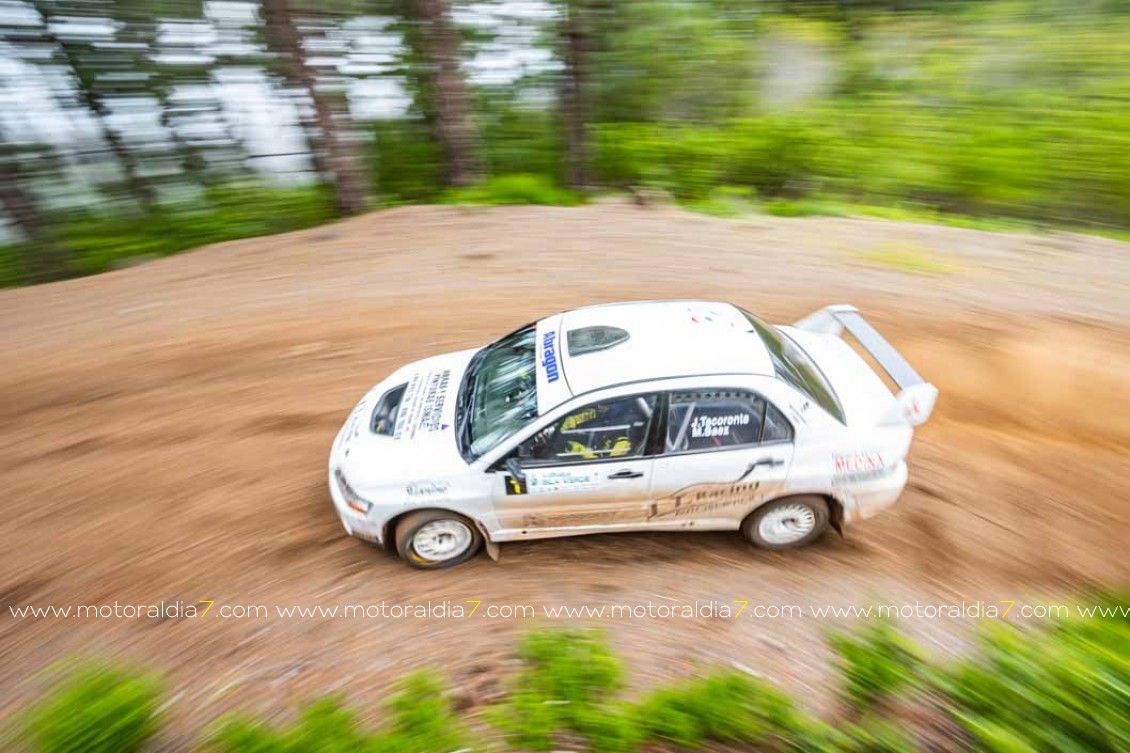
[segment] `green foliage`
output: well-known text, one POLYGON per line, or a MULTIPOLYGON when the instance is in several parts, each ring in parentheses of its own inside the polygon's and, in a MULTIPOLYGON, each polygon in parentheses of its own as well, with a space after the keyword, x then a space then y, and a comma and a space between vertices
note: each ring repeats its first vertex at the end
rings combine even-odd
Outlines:
POLYGON ((24 731, 34 753, 132 753, 143 750, 157 732, 160 692, 158 684, 150 677, 110 668, 90 666, 78 670, 68 677, 46 698, 30 710, 24 722, 24 731))
MULTIPOLYGON (((509 743, 523 750, 584 749, 605 753, 681 748, 836 753, 903 753, 930 748, 907 716, 883 702, 923 676, 915 649, 890 623, 863 623, 854 633, 831 636, 849 699, 861 713, 823 723, 803 713, 780 691, 745 673, 725 669, 655 689, 635 702, 622 701, 623 668, 598 634, 585 630, 541 631, 528 635, 520 647, 521 666, 506 702, 488 710, 487 719, 506 734, 509 743)), ((948 747, 1000 753, 1105 753, 1126 750, 1130 741, 1130 628, 1124 600, 1109 595, 1102 603, 1110 612, 1068 619, 1045 630, 1030 632, 1003 625, 986 631, 981 652, 946 671, 931 673, 931 694, 916 694, 914 701, 929 704, 929 715, 944 714, 959 723, 970 739, 946 741, 948 747)), ((388 703, 385 724, 375 731, 364 730, 338 700, 323 699, 308 707, 294 724, 277 728, 248 717, 227 717, 212 733, 205 749, 212 753, 439 753, 479 748, 446 701, 443 686, 430 674, 418 673, 403 678, 388 703)), ((138 753, 150 743, 156 730, 159 692, 151 679, 107 669, 86 669, 76 673, 21 719, 32 753, 138 753)))
POLYGON ((757 209, 749 189, 731 186, 721 186, 710 191, 706 197, 684 202, 682 206, 689 210, 716 217, 725 218, 734 218, 749 214, 757 209))
POLYGON ((533 109, 508 99, 501 102, 489 97, 484 107, 483 132, 487 162, 493 175, 504 176, 513 174, 530 173, 550 178, 560 173, 562 155, 556 121, 551 110, 533 109))
POLYGON ((444 695, 444 688, 435 676, 426 672, 416 672, 401 680, 397 691, 389 702, 390 721, 389 730, 378 740, 379 745, 373 750, 391 753, 407 750, 446 753, 467 747, 468 734, 444 695))
MULTIPOLYGON (((940 681, 956 718, 975 741, 977 749, 993 753, 1112 752, 1130 748, 1130 623, 1123 612, 1120 616, 1069 619, 1040 635, 1004 627, 989 631, 984 637, 982 655, 963 662, 940 681)), ((1128 603, 1125 598, 1107 605, 1128 603)))
POLYGON ((904 727, 896 721, 874 717, 870 717, 858 724, 853 723, 829 725, 814 722, 806 732, 800 749, 810 753, 911 753, 918 750, 912 737, 904 727))
POLYGON ((445 202, 457 204, 496 205, 519 205, 523 204, 569 206, 574 206, 582 202, 581 196, 574 192, 558 187, 549 179, 543 176, 528 174, 514 174, 492 178, 478 185, 462 189, 453 189, 444 196, 445 202))
MULTIPOLYGON (((111 269, 121 262, 132 258, 165 256, 187 249, 232 239, 273 234, 310 227, 330 221, 335 216, 329 191, 322 187, 272 188, 253 183, 217 185, 207 188, 199 200, 160 207, 147 215, 127 216, 87 212, 62 215, 53 223, 52 242, 64 249, 71 275, 91 274, 111 269)), ((0 248, 0 286, 21 284, 30 272, 29 254, 37 252, 34 245, 25 243, 0 248)))
POLYGON ((524 667, 516 678, 510 696, 505 704, 491 710, 490 720, 509 735, 510 740, 521 747, 536 750, 551 750, 557 733, 572 731, 588 738, 594 747, 603 750, 622 750, 615 741, 631 739, 632 733, 622 728, 626 722, 610 707, 622 683, 622 668, 598 634, 581 630, 534 632, 525 638, 519 652, 524 667))
POLYGON ((724 164, 727 156, 723 134, 717 129, 644 123, 603 124, 594 130, 595 154, 594 166, 599 180, 606 184, 623 187, 638 185, 661 187, 681 199, 697 199, 707 196, 713 188, 725 182, 724 164))
POLYGON ((922 672, 922 660, 916 646, 905 637, 891 621, 878 620, 862 624, 853 632, 830 633, 827 639, 830 646, 837 655, 836 665, 843 682, 842 693, 847 702, 860 711, 869 710, 891 699, 895 694, 916 684, 922 672))
MULTIPOLYGON (((765 201, 768 212, 782 216, 836 213, 835 206, 912 204, 928 212, 1126 226, 1130 221, 1130 122, 1124 104, 1130 89, 1130 17, 1094 6, 1042 24, 1031 2, 1013 2, 954 4, 949 13, 887 14, 871 12, 851 35, 845 26, 825 21, 820 27, 765 22, 766 29, 810 36, 815 27, 825 55, 838 72, 837 88, 813 95, 792 108, 687 122, 676 118, 638 119, 649 109, 638 107, 594 127, 596 173, 609 185, 656 185, 703 211, 727 211, 704 199, 720 184, 752 189, 765 201)), ((788 64, 767 58, 764 67, 788 64)))
POLYGON ((440 173, 441 169, 439 149, 421 122, 407 119, 378 121, 373 127, 374 137, 370 154, 371 174, 377 175, 377 191, 383 200, 393 202, 425 202, 434 200, 441 194, 440 173))
POLYGON ((616 696, 622 685, 622 668, 597 634, 585 631, 555 631, 531 634, 524 642, 520 654, 524 665, 505 704, 491 710, 490 720, 508 735, 510 742, 524 749, 550 751, 562 735, 580 735, 594 751, 624 753, 648 744, 669 743, 693 748, 709 741, 774 745, 794 738, 803 721, 787 697, 760 680, 736 671, 721 671, 653 691, 636 704, 618 700, 616 696))
POLYGON ((833 216, 839 217, 847 216, 851 213, 838 202, 824 200, 814 197, 808 197, 797 199, 776 199, 766 202, 762 206, 763 211, 769 215, 781 217, 833 216))
POLYGON ((674 743, 686 747, 698 747, 709 741, 766 745, 793 739, 795 731, 800 728, 801 718, 785 695, 762 681, 737 671, 726 671, 686 681, 655 691, 645 698, 633 712, 641 739, 674 743))
POLYGON ((597 122, 653 121, 660 122, 710 122, 736 116, 750 106, 755 91, 751 85, 755 60, 751 36, 753 21, 759 12, 753 7, 715 2, 686 2, 682 0, 624 0, 589 11, 591 33, 600 46, 591 59, 592 104, 597 122))
MULTIPOLYGON (((662 187, 691 210, 724 217, 741 216, 755 203, 769 214, 785 217, 858 213, 984 227, 1010 222, 1028 228, 1055 225, 1120 237, 1130 225, 1130 17, 1120 0, 1016 0, 912 3, 864 2, 745 3, 734 0, 624 0, 614 3, 572 4, 587 48, 582 71, 593 185, 662 187)), ((211 64, 164 66, 140 52, 149 44, 164 49, 154 19, 200 19, 200 3, 137 3, 107 10, 98 4, 76 11, 79 17, 133 19, 129 24, 96 23, 98 39, 61 34, 72 84, 94 100, 149 97, 173 139, 127 128, 112 170, 89 171, 80 182, 61 166, 77 163, 66 144, 10 143, 4 147, 44 220, 27 226, 50 228, 34 241, 0 247, 0 286, 102 271, 132 257, 160 256, 215 241, 287 231, 331 220, 336 215, 328 188, 271 189, 244 181, 244 149, 237 139, 190 139, 170 95, 178 85, 212 80, 211 64), (48 208, 77 203, 88 209, 61 216, 48 208), (100 75, 134 69, 139 76, 100 75)), ((408 3, 388 6, 400 20, 388 29, 407 34, 398 72, 414 105, 407 114, 367 125, 372 138, 367 161, 382 203, 578 204, 581 198, 558 187, 564 159, 563 116, 554 97, 562 82, 560 69, 531 70, 514 81, 476 86, 473 120, 492 179, 466 190, 444 192, 442 151, 427 94, 431 73, 408 3)), ((562 56, 565 42, 557 19, 531 20, 521 36, 562 56)), ((333 2, 326 10, 326 24, 344 23, 359 7, 333 2)), ((474 27, 479 44, 514 32, 501 21, 499 28, 474 27)), ((15 42, 13 50, 33 66, 43 62, 41 51, 15 42)), ((60 3, 46 3, 47 15, 64 14, 60 3)), ((264 65, 256 52, 245 63, 264 65)))
POLYGON ((212 736, 209 749, 217 753, 404 753, 447 753, 468 747, 469 736, 462 723, 453 713, 443 694, 442 684, 434 677, 420 671, 402 679, 388 704, 388 723, 377 732, 367 732, 358 727, 355 716, 334 699, 321 699, 305 709, 296 723, 286 728, 273 729, 251 718, 235 716, 224 720, 212 736))

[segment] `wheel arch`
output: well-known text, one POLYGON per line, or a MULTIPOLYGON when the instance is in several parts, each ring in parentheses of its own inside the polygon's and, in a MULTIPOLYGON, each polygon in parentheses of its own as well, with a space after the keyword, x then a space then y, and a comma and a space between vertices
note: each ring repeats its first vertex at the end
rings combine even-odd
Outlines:
POLYGON ((395 532, 400 523, 407 517, 414 514, 424 512, 437 512, 455 515, 472 523, 479 532, 488 548, 495 546, 490 537, 488 529, 481 521, 471 515, 454 509, 438 506, 423 507, 406 509, 389 518, 383 525, 381 529, 381 540, 384 548, 395 551, 395 532))
POLYGON ((829 516, 829 523, 842 538, 843 534, 844 507, 842 502, 832 494, 819 492, 791 492, 765 500, 748 513, 742 520, 739 526, 739 530, 743 530, 748 520, 767 504, 797 497, 817 497, 823 499, 827 505, 829 516))

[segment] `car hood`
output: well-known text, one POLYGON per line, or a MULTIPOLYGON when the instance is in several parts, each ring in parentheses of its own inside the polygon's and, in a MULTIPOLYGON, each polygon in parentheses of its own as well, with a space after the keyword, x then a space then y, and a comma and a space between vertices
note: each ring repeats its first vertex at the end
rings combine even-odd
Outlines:
POLYGON ((409 483, 449 477, 468 468, 456 442, 455 413, 458 392, 463 376, 476 350, 468 350, 430 358, 410 364, 398 370, 372 389, 355 408, 335 443, 332 461, 347 477, 351 486, 361 491, 394 483, 409 483), (405 385, 405 391, 392 435, 378 435, 372 431, 372 414, 384 393, 405 385))

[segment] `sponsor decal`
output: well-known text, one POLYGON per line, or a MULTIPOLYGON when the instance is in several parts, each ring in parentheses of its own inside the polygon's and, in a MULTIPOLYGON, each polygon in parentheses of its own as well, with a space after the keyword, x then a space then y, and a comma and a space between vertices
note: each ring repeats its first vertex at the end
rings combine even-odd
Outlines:
POLYGON ((445 404, 451 373, 449 369, 441 372, 429 374, 426 390, 424 396, 419 425, 420 429, 426 431, 437 431, 446 427, 441 422, 441 416, 445 404))
POLYGON ((406 488, 407 494, 411 497, 426 497, 445 496, 449 490, 450 484, 445 481, 423 481, 409 484, 406 488))
POLYGON ((834 456, 834 474, 837 481, 860 481, 880 477, 890 472, 895 466, 887 464, 887 460, 881 452, 860 452, 834 456))
POLYGON ((450 383, 451 371, 447 369, 439 372, 413 373, 401 402, 400 413, 393 438, 398 441, 406 436, 410 439, 415 437, 418 431, 443 431, 449 426, 441 421, 450 383))
POLYGON ((695 416, 690 427, 692 437, 699 438, 721 436, 729 436, 731 427, 750 424, 750 416, 745 413, 720 416, 695 416))
POLYGON ((728 314, 714 308, 700 307, 688 307, 687 312, 692 323, 697 324, 727 325, 732 328, 738 325, 732 313, 728 314))
MULTIPOLYGON (((398 418, 394 435, 394 440, 401 440, 408 431, 408 426, 415 427, 414 415, 418 402, 418 396, 421 380, 421 376, 418 372, 413 374, 408 384, 399 409, 401 416, 398 418)), ((414 436, 414 428, 412 433, 414 436)))
POLYGON ((640 518, 638 508, 634 510, 609 510, 566 512, 545 514, 541 513, 525 514, 520 517, 520 528, 561 527, 639 522, 640 518))
POLYGON ((581 469, 554 469, 541 471, 526 471, 526 482, 528 493, 532 495, 539 494, 551 494, 565 492, 580 492, 594 490, 599 487, 599 475, 596 471, 581 469))
POLYGON ((670 498, 660 500, 650 505, 647 520, 698 516, 730 509, 750 506, 758 500, 757 491, 760 486, 760 481, 751 483, 733 484, 722 486, 699 487, 697 491, 683 491, 670 498))
POLYGON ((559 369, 556 351, 556 331, 549 331, 544 334, 542 342, 543 352, 541 363, 545 370, 547 381, 551 383, 557 381, 559 377, 559 369))
POLYGON ((509 475, 504 475, 504 481, 505 491, 507 495, 522 495, 527 493, 527 487, 524 479, 518 479, 509 475))

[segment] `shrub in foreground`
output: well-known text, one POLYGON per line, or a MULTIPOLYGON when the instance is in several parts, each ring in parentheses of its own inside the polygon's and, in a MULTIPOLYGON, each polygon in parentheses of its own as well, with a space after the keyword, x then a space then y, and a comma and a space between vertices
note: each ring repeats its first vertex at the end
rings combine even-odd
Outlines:
POLYGON ((865 711, 890 700, 897 693, 914 685, 920 676, 922 663, 917 647, 904 636, 891 621, 881 620, 860 625, 854 632, 831 633, 826 640, 837 655, 836 665, 841 678, 843 698, 858 711, 865 711))
POLYGON ((24 721, 24 730, 27 741, 36 753, 132 753, 143 750, 157 732, 160 691, 158 683, 152 677, 104 667, 89 666, 77 670, 56 687, 51 695, 30 710, 24 721))
POLYGON ((510 696, 505 703, 491 710, 490 720, 507 734, 513 744, 532 750, 551 750, 557 733, 572 732, 587 738, 594 748, 602 750, 620 750, 629 748, 635 736, 628 719, 614 706, 614 695, 622 687, 623 673, 621 665, 598 634, 582 630, 537 631, 526 637, 518 652, 524 667, 515 678, 510 696))
POLYGON ((776 748, 793 739, 804 726, 803 720, 788 697, 763 681, 744 673, 732 671, 717 672, 702 678, 691 679, 653 692, 633 711, 641 740, 673 743, 686 747, 697 747, 711 741, 752 744, 776 748))
MULTIPOLYGON (((1006 626, 986 631, 981 652, 948 670, 927 675, 915 649, 889 622, 872 623, 830 638, 852 715, 823 723, 800 712, 786 695, 750 674, 725 669, 655 689, 634 703, 622 699, 624 669, 598 633, 582 630, 542 631, 526 636, 519 653, 522 664, 505 702, 487 710, 487 719, 503 732, 510 747, 491 746, 501 750, 587 750, 599 753, 633 753, 640 750, 754 750, 772 753, 904 753, 917 750, 974 750, 992 753, 1103 753, 1130 750, 1130 625, 1123 610, 1103 616, 1065 620, 1046 629, 1023 631, 1006 626), (914 686, 924 691, 907 698, 915 706, 888 702, 914 686), (911 722, 930 719, 930 726, 911 722)), ((208 740, 208 753, 448 753, 479 748, 448 704, 442 685, 431 675, 419 673, 404 678, 388 703, 385 725, 374 731, 363 730, 336 699, 321 700, 308 708, 294 724, 279 728, 248 717, 227 717, 208 740)), ((149 747, 157 726, 159 691, 149 678, 103 669, 86 669, 72 676, 25 717, 26 738, 33 753, 139 753, 149 747)))
POLYGON ((1066 620, 1046 632, 1027 632, 1001 627, 985 634, 982 655, 962 662, 941 681, 956 719, 974 739, 978 750, 1029 753, 1130 751, 1130 624, 1124 616, 1066 620))
POLYGON ((443 694, 442 684, 429 673, 413 673, 401 680, 388 704, 388 719, 386 725, 376 731, 367 731, 360 728, 353 713, 343 708, 337 699, 322 699, 307 707, 293 725, 274 729, 250 717, 232 716, 223 721, 212 736, 209 750, 213 753, 404 753, 445 753, 466 748, 467 734, 460 720, 455 716, 443 694))

